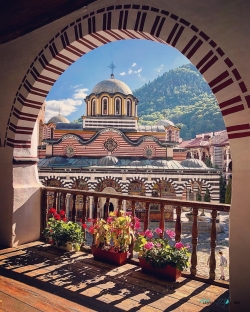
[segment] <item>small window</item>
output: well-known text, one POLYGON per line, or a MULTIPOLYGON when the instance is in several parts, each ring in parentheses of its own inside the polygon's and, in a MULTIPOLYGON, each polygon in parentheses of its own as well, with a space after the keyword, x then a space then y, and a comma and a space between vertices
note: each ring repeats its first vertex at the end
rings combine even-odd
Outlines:
POLYGON ((108 102, 107 98, 103 98, 102 103, 102 115, 108 115, 108 102))
POLYGON ((120 98, 116 98, 115 101, 115 115, 121 115, 121 99, 120 98))
POLYGON ((49 138, 53 139, 54 135, 54 129, 52 128, 50 128, 51 132, 50 130, 51 137, 49 138))
POLYGON ((92 116, 95 116, 96 114, 96 100, 94 100, 96 99, 92 100, 92 116))
POLYGON ((127 116, 131 116, 131 100, 127 100, 127 116))

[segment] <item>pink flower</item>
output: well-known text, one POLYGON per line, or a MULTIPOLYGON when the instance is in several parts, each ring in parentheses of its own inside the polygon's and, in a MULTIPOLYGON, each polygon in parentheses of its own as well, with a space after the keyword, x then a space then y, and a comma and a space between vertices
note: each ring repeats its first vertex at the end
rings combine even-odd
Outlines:
POLYGON ((186 242, 185 246, 188 250, 190 247, 191 246, 187 243, 186 242))
POLYGON ((131 211, 127 211, 126 214, 128 216, 132 215, 132 212, 131 211))
POLYGON ((181 242, 177 242, 175 245, 176 248, 179 249, 183 248, 184 246, 181 242))
POLYGON ((108 217, 107 222, 108 223, 112 222, 113 220, 113 218, 112 217, 108 217))
POLYGON ((171 238, 175 237, 175 232, 171 230, 166 230, 166 234, 171 238))
POLYGON ((162 232, 163 231, 159 228, 156 228, 155 231, 157 234, 161 234, 162 232))
POLYGON ((149 249, 148 250, 153 248, 154 246, 155 245, 151 242, 147 242, 144 246, 145 249, 149 249))
POLYGON ((141 232, 137 233, 141 236, 145 236, 145 233, 143 231, 141 232))
POLYGON ((155 246, 158 248, 162 247, 161 246, 160 242, 159 244, 158 242, 155 246))
POLYGON ((140 229, 140 222, 136 221, 134 227, 136 230, 140 229))
POLYGON ((149 238, 150 240, 153 236, 153 234, 148 228, 145 232, 145 236, 149 238))

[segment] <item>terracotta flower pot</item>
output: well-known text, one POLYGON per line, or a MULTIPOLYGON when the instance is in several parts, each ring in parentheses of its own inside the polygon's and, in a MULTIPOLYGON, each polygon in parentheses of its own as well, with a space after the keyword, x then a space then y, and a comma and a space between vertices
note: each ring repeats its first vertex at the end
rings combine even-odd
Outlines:
POLYGON ((121 252, 121 253, 103 250, 104 249, 93 247, 95 246, 91 246, 91 250, 94 257, 94 259, 109 263, 114 264, 119 266, 125 264, 127 260, 127 252, 121 252))
POLYGON ((181 275, 181 271, 178 269, 169 265, 168 265, 164 268, 156 268, 152 267, 150 263, 148 262, 143 258, 139 258, 139 260, 142 271, 143 272, 166 278, 167 280, 175 282, 181 275))

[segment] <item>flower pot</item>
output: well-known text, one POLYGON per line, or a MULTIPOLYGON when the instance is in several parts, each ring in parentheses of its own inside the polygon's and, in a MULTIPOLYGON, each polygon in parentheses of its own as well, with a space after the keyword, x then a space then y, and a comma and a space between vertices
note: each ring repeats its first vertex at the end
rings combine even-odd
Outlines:
POLYGON ((57 243, 53 245, 50 246, 67 251, 76 251, 76 249, 74 248, 72 243, 68 242, 67 241, 66 246, 58 246, 58 245, 57 243))
POLYGON ((148 262, 143 258, 139 258, 139 260, 142 271, 143 272, 166 278, 167 280, 175 282, 181 275, 181 271, 178 269, 169 265, 168 265, 164 268, 155 268, 151 266, 150 262, 148 262))
POLYGON ((113 252, 108 250, 104 250, 100 248, 97 248, 93 246, 91 246, 91 250, 94 257, 94 259, 109 263, 114 264, 119 266, 125 264, 127 260, 127 252, 120 252, 122 253, 117 252, 113 252))

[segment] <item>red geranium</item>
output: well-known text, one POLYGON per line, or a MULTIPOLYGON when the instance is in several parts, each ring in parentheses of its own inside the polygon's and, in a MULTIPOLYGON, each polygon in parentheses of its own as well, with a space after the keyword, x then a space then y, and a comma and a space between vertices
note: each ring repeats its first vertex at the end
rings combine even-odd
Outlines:
POLYGON ((61 218, 60 214, 54 214, 54 219, 57 220, 61 220, 61 218))
POLYGON ((82 224, 82 226, 85 230, 87 227, 87 225, 86 224, 82 224))
POLYGON ((56 209, 54 208, 50 208, 48 211, 49 214, 55 214, 56 213, 56 209))
POLYGON ((62 216, 63 216, 67 213, 63 210, 60 210, 59 214, 62 216))

